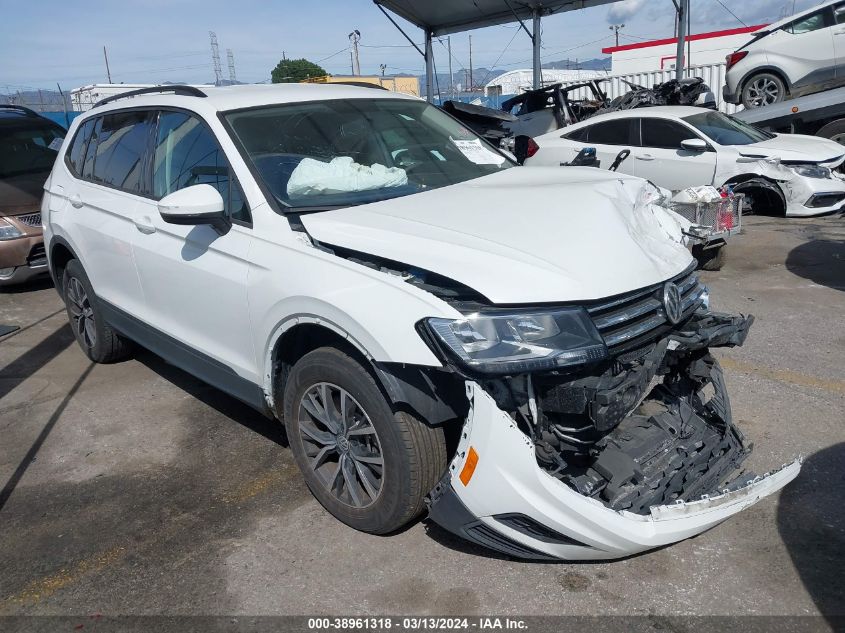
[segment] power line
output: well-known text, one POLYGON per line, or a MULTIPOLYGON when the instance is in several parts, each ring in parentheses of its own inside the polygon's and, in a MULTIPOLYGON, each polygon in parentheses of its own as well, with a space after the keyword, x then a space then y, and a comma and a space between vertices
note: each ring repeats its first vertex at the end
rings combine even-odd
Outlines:
POLYGON ((717 3, 721 6, 741 24, 745 27, 749 26, 743 21, 726 6, 722 1, 723 0, 716 0, 717 3))

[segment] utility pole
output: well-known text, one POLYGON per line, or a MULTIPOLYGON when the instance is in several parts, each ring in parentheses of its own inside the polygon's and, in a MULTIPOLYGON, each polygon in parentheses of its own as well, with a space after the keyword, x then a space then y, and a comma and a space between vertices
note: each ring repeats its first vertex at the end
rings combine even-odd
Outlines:
POLYGON ((473 90, 474 83, 473 82, 473 76, 472 53, 472 37, 470 33, 469 38, 469 84, 468 88, 470 92, 473 90))
POLYGON ((689 8, 689 0, 680 0, 677 12, 677 30, 678 36, 676 54, 676 78, 679 82, 683 78, 684 72, 684 48, 686 35, 687 19, 689 8))
POLYGON ((107 74, 108 83, 111 85, 112 81, 110 73, 109 64, 107 55, 107 51, 105 46, 103 46, 103 50, 105 63, 107 74))
POLYGON ((216 33, 212 31, 209 31, 211 45, 213 66, 215 77, 215 85, 220 86, 222 79, 222 71, 217 38, 216 33))
POLYGON ((236 81, 236 75, 234 61, 233 53, 232 49, 227 49, 227 57, 229 77, 230 82, 235 83, 236 81))
POLYGON ((349 38, 351 46, 352 74, 357 77, 361 74, 360 67, 358 43, 361 36, 360 31, 356 29, 349 34, 349 38))
POLYGON ((615 46, 618 47, 619 45, 619 30, 625 27, 625 26, 624 22, 623 24, 613 25, 609 26, 609 29, 615 31, 615 46))
POLYGON ((452 62, 451 45, 450 36, 447 36, 447 44, 448 58, 449 74, 450 96, 454 100, 454 86, 452 66, 452 62))
POLYGON ((380 65, 381 76, 384 77, 387 66, 386 64, 382 63, 380 65))

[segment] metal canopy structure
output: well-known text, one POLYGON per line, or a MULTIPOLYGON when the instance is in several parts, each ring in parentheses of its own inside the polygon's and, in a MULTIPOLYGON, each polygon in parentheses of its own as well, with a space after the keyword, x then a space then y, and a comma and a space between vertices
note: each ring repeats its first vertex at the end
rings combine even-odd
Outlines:
MULTIPOLYGON (((533 47, 533 89, 541 88, 541 17, 615 3, 621 0, 372 0, 426 60, 426 99, 432 102, 434 77, 432 38, 485 27, 517 22, 531 39, 533 47), (393 18, 387 10, 422 29, 425 35, 424 50, 420 49, 393 18), (532 20, 532 30, 528 31, 525 21, 532 20)), ((690 0, 672 0, 678 15, 677 21, 678 41, 676 63, 676 75, 679 80, 683 75, 683 53, 689 13, 690 0)))
POLYGON ((426 94, 429 101, 433 99, 433 53, 431 44, 433 36, 441 36, 496 25, 518 22, 533 41, 533 88, 541 88, 541 64, 540 60, 541 40, 540 18, 550 15, 614 3, 621 0, 372 0, 413 45, 413 41, 384 9, 387 9, 423 30, 425 35, 424 51, 416 47, 426 60, 426 94), (532 29, 530 32, 524 22, 532 20, 532 29))

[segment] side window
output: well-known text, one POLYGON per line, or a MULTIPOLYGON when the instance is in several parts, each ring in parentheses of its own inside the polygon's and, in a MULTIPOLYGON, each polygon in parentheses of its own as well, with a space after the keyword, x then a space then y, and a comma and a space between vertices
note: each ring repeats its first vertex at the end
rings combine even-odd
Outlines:
POLYGON ((84 179, 93 179, 94 159, 96 153, 98 136, 102 121, 102 117, 98 117, 95 121, 90 140, 86 147, 81 174, 84 179))
POLYGON ((89 119, 79 127, 65 156, 66 163, 75 176, 81 176, 86 149, 94 128, 95 120, 89 119))
POLYGON ((642 146, 647 147, 656 148, 673 149, 677 150, 681 148, 681 141, 698 137, 695 133, 677 122, 668 120, 651 118, 643 118, 641 122, 642 146))
POLYGON ((97 137, 97 141, 92 178, 96 182, 134 193, 143 194, 148 193, 144 179, 146 150, 149 137, 151 112, 147 111, 129 111, 103 115, 97 137))
POLYGON ((626 118, 622 118, 595 124, 589 127, 588 138, 590 143, 610 145, 631 145, 631 132, 632 122, 636 119, 626 118))
POLYGON ((223 198, 226 210, 232 219, 247 222, 251 221, 249 210, 239 186, 231 173, 230 167, 222 149, 208 127, 196 117, 180 112, 162 111, 160 115, 156 135, 153 169, 153 196, 158 199, 183 188, 199 184, 210 184, 218 190, 223 198))
POLYGON ((587 142, 590 126, 579 129, 571 132, 565 135, 567 139, 579 142, 587 142))
POLYGON ((831 25, 826 18, 829 14, 827 8, 801 18, 783 27, 783 31, 796 35, 807 33, 824 28, 831 25))
POLYGON ((837 4, 833 7, 834 23, 838 25, 845 23, 845 2, 837 4))

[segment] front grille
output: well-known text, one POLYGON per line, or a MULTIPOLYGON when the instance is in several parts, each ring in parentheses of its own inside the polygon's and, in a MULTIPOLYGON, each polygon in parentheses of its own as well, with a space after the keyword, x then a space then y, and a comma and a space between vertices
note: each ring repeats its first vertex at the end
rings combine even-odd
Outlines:
POLYGON ((47 265, 46 253, 45 248, 43 243, 33 246, 27 258, 27 265, 30 267, 35 267, 47 265))
POLYGON ((41 213, 34 213, 31 214, 16 216, 16 219, 23 224, 32 227, 40 227, 42 223, 41 217, 41 213))
MULTIPOLYGON (((602 335, 611 354, 620 352, 641 346, 658 338, 674 326, 667 319, 663 306, 662 299, 664 283, 660 283, 616 298, 587 305, 586 307, 597 328, 602 335)), ((678 286, 681 293, 684 319, 691 315, 703 302, 704 287, 699 281, 695 272, 689 270, 672 279, 678 286)))

